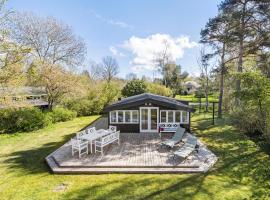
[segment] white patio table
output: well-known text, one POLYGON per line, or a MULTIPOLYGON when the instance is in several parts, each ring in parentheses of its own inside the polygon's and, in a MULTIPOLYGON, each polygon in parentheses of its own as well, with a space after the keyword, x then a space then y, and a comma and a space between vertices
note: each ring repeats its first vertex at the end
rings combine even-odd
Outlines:
POLYGON ((90 148, 92 154, 92 145, 93 141, 105 136, 110 134, 112 132, 109 130, 100 129, 93 133, 84 135, 82 136, 81 137, 82 140, 87 140, 90 144, 90 148))

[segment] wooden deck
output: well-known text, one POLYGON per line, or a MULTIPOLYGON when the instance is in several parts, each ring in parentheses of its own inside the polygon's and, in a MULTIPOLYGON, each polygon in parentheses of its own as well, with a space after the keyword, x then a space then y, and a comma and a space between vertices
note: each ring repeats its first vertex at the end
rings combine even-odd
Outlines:
POLYGON ((195 152, 185 160, 173 159, 173 151, 177 150, 182 144, 179 144, 178 146, 171 150, 160 148, 159 144, 161 141, 157 133, 120 133, 120 146, 116 143, 111 144, 104 148, 104 157, 99 153, 85 154, 79 160, 78 155, 71 157, 71 147, 69 142, 47 157, 46 161, 53 165, 56 173, 111 173, 117 172, 122 173, 174 173, 197 172, 203 172, 209 169, 210 166, 214 164, 217 159, 215 155, 206 148, 203 144, 199 142, 200 147, 198 153, 195 152))

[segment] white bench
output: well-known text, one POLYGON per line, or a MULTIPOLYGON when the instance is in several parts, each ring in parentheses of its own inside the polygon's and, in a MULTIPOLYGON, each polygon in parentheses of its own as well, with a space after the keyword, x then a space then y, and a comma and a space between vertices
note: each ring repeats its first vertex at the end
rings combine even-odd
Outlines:
POLYGON ((118 141, 118 145, 120 144, 120 140, 119 135, 120 137, 120 131, 115 131, 117 132, 114 132, 110 134, 95 141, 95 152, 101 152, 101 153, 103 157, 103 147, 116 141, 118 141))

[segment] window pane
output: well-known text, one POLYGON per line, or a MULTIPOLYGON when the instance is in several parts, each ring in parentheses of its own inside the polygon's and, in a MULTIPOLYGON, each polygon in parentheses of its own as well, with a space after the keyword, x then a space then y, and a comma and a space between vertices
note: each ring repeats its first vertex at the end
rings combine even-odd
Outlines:
POLYGON ((173 123, 173 116, 174 112, 172 111, 168 111, 168 123, 173 123))
POLYGON ((127 123, 131 122, 131 118, 130 111, 125 111, 125 122, 127 123))
POLYGON ((118 111, 118 122, 121 122, 119 123, 123 122, 123 111, 118 111))
POLYGON ((116 115, 116 111, 112 111, 111 114, 111 122, 117 122, 116 115))
POLYGON ((175 121, 176 123, 180 123, 181 121, 181 112, 180 111, 176 111, 175 114, 175 121))
POLYGON ((166 123, 166 111, 161 111, 161 123, 166 123))
POLYGON ((133 123, 137 123, 138 121, 138 111, 132 111, 132 121, 133 123))
POLYGON ((184 111, 182 111, 182 122, 188 122, 188 112, 184 111))
POLYGON ((157 109, 151 109, 151 130, 156 130, 157 128, 157 118, 158 112, 157 114, 157 109))
POLYGON ((148 109, 141 109, 141 128, 145 130, 149 129, 148 128, 148 109))

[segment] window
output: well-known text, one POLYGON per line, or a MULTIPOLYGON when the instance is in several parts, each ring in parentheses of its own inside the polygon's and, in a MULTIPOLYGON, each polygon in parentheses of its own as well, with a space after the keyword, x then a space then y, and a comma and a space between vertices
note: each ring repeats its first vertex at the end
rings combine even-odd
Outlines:
POLYGON ((175 121, 176 123, 180 123, 181 121, 181 111, 175 111, 175 121))
POLYGON ((180 123, 184 124, 189 122, 189 112, 185 111, 177 110, 161 110, 160 113, 160 123, 180 123))
POLYGON ((131 122, 131 118, 130 111, 125 111, 125 121, 126 123, 131 122))
POLYGON ((110 114, 110 123, 137 123, 139 122, 138 115, 139 117, 138 110, 117 110, 115 111, 111 111, 110 114))
POLYGON ((132 122, 134 123, 138 123, 138 111, 136 110, 132 111, 131 110, 132 116, 132 122))
POLYGON ((118 111, 118 122, 124 122, 124 112, 122 111, 118 111))
POLYGON ((166 122, 170 123, 173 123, 174 121, 174 111, 168 111, 168 121, 166 122))
POLYGON ((166 123, 167 119, 166 121, 166 111, 161 111, 161 121, 162 123, 166 123))
POLYGON ((111 122, 117 122, 117 112, 116 111, 112 111, 110 114, 111 122))
POLYGON ((188 116, 189 118, 188 113, 189 112, 183 111, 182 111, 182 121, 183 123, 187 123, 188 121, 188 116))

